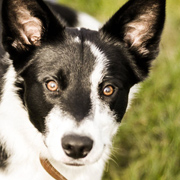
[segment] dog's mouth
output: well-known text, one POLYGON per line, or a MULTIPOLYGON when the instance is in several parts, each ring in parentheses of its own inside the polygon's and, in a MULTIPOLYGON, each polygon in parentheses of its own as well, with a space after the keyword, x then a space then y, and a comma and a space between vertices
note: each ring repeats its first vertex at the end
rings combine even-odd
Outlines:
POLYGON ((77 167, 84 166, 84 164, 72 163, 66 163, 67 166, 72 166, 77 167))

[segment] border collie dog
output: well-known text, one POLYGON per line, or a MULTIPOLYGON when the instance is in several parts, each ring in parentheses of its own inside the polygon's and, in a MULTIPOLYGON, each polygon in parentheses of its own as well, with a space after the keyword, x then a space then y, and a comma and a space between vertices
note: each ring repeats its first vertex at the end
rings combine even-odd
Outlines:
POLYGON ((165 0, 130 0, 123 6, 102 26, 90 16, 76 12, 66 7, 38 0, 3 0, 2 5, 2 29, 2 42, 0 68, 0 180, 53 180, 54 176, 47 173, 47 165, 69 180, 101 180, 104 166, 109 157, 113 138, 126 111, 137 84, 142 81, 148 76, 152 60, 157 57, 159 50, 159 44, 165 20, 165 0), (46 159, 50 163, 43 166, 42 159, 46 159))

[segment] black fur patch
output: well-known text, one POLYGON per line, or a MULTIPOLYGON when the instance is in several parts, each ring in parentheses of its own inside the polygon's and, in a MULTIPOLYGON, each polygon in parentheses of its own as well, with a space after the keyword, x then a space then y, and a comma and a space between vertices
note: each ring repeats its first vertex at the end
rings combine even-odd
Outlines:
POLYGON ((9 156, 6 151, 4 147, 0 144, 0 169, 5 169, 7 166, 7 161, 9 157, 9 156))

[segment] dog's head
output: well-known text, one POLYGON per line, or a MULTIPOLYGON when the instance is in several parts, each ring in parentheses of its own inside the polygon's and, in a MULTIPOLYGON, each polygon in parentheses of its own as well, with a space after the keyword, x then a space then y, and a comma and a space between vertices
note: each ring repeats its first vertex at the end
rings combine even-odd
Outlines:
POLYGON ((43 135, 45 144, 54 160, 59 161, 64 164, 73 165, 84 165, 93 163, 109 155, 109 148, 111 145, 111 141, 126 110, 128 103, 129 91, 133 86, 147 77, 150 67, 151 61, 157 57, 160 38, 164 23, 165 13, 165 0, 131 0, 124 5, 99 31, 93 31, 85 29, 78 29, 65 27, 61 22, 41 0, 4 0, 3 5, 2 19, 3 23, 3 44, 5 49, 9 54, 20 81, 21 90, 19 93, 23 105, 27 110, 30 120, 33 124, 43 135))

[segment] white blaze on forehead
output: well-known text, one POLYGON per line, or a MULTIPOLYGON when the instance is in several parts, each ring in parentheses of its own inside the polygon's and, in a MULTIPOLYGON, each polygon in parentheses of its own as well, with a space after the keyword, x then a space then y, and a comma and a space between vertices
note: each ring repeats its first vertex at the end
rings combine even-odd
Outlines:
POLYGON ((118 124, 115 119, 115 115, 113 111, 110 110, 109 104, 107 104, 99 98, 99 85, 103 82, 103 78, 105 77, 107 73, 107 69, 109 62, 109 61, 105 54, 94 44, 89 41, 85 43, 90 46, 90 49, 95 58, 95 62, 93 71, 90 78, 91 86, 91 93, 92 107, 94 115, 93 121, 97 126, 99 129, 101 133, 101 138, 103 139, 99 140, 104 143, 108 147, 110 147, 112 142, 111 143, 112 138, 115 134, 117 131, 119 125, 118 124))
POLYGON ((93 89, 95 88, 97 89, 99 84, 102 82, 103 78, 104 77, 107 70, 108 60, 104 53, 101 51, 100 50, 97 46, 89 41, 87 41, 86 44, 87 45, 89 46, 91 51, 95 58, 94 70, 93 71, 91 75, 90 79, 93 89))

